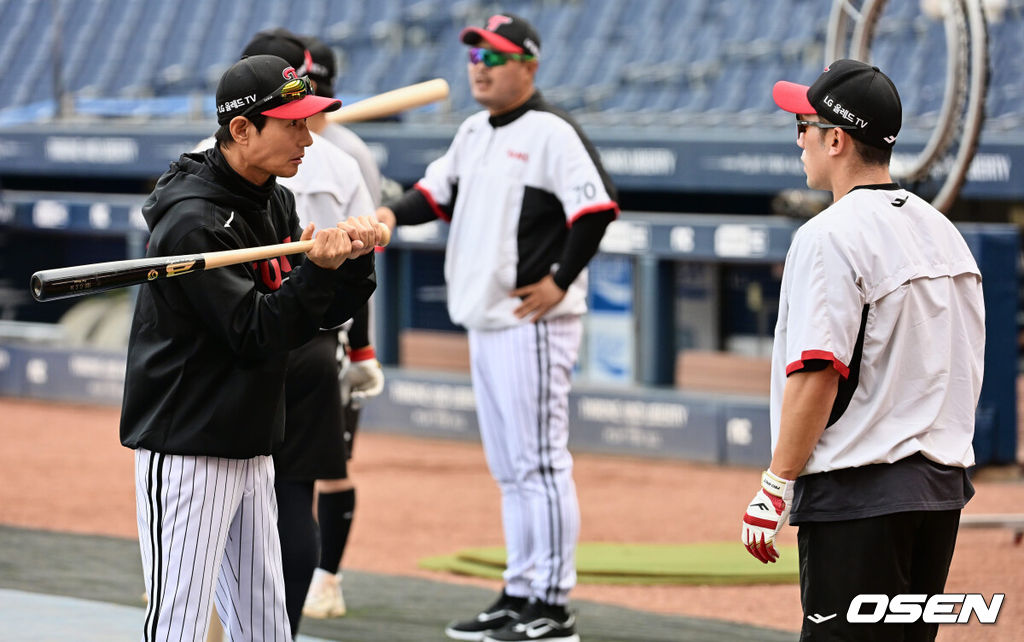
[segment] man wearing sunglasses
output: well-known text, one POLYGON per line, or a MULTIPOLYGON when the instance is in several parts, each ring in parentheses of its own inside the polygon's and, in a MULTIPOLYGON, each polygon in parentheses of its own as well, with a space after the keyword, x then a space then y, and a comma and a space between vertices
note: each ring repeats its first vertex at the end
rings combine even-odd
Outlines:
POLYGON ((418 224, 439 218, 450 221, 445 263, 449 313, 453 321, 468 328, 473 383, 485 457, 501 492, 503 525, 507 554, 504 590, 494 603, 472 619, 450 624, 445 634, 459 640, 577 640, 574 615, 565 608, 575 581, 575 555, 580 519, 568 442, 568 392, 581 334, 581 316, 586 310, 586 265, 597 250, 606 227, 618 214, 614 189, 593 147, 569 115, 548 105, 533 84, 541 56, 540 38, 530 23, 510 13, 492 16, 483 28, 469 27, 460 34, 462 42, 470 46, 467 70, 473 96, 485 109, 464 121, 445 155, 429 165, 423 178, 397 202, 377 212, 388 224, 418 224))
POLYGON ((786 519, 797 526, 803 623, 801 640, 932 640, 937 634, 937 624, 858 623, 853 601, 859 594, 942 594, 957 535, 960 511, 974 493, 965 469, 973 464, 974 415, 982 382, 985 335, 981 275, 963 237, 943 214, 890 179, 889 160, 902 120, 901 102, 894 84, 878 68, 850 59, 831 64, 811 87, 779 81, 772 92, 778 106, 797 115, 797 140, 809 187, 833 192, 834 204, 798 229, 786 257, 773 352, 771 396, 772 461, 743 519, 741 539, 749 552, 765 564, 778 559, 777 536, 786 519))
POLYGON ((216 92, 218 126, 214 148, 184 155, 163 175, 142 209, 151 233, 148 246, 149 256, 189 254, 315 239, 309 252, 212 270, 141 287, 131 329, 120 431, 122 444, 135 450, 138 527, 148 604, 144 625, 144 640, 205 640, 213 599, 230 639, 292 639, 285 603, 271 454, 284 434, 284 383, 288 352, 310 340, 321 327, 336 327, 364 305, 375 287, 373 249, 380 239, 374 216, 365 216, 317 231, 313 224, 300 228, 292 194, 275 180, 296 174, 311 139, 304 119, 317 113, 339 108, 339 101, 314 95, 309 81, 278 56, 264 55, 244 58, 224 72, 216 92))

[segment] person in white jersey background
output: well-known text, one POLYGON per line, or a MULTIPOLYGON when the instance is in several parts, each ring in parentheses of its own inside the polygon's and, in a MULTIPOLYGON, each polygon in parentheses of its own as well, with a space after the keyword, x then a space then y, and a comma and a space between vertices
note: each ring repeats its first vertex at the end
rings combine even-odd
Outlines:
MULTIPOLYGON (((338 123, 331 122, 326 120, 319 134, 356 160, 375 207, 381 205, 382 177, 376 160, 367 144, 352 130, 338 123)), ((307 73, 314 84, 317 95, 334 97, 336 93, 335 83, 337 79, 338 69, 337 61, 334 51, 325 43, 312 34, 300 37, 310 55, 311 63, 307 73)))
MULTIPOLYGON (((345 615, 346 609, 340 588, 340 576, 336 576, 349 531, 355 504, 355 491, 348 477, 349 442, 345 440, 346 411, 339 384, 339 330, 335 328, 324 330, 289 356, 286 384, 286 426, 284 442, 274 451, 282 556, 288 612, 293 636, 298 632, 302 614, 323 618, 345 615), (318 519, 314 520, 314 501, 318 519)), ((306 119, 313 141, 297 174, 278 181, 294 194, 296 211, 302 226, 313 222, 320 230, 348 219, 373 212, 375 206, 356 160, 319 135, 327 125, 326 114, 320 112, 306 119)), ((302 38, 280 27, 255 34, 244 48, 242 56, 274 53, 309 75, 315 95, 333 99, 333 88, 313 72, 316 65, 302 38)), ((382 372, 368 340, 366 306, 356 311, 350 332, 359 340, 355 345, 356 365, 349 371, 376 373, 382 372)), ((383 375, 360 377, 361 385, 372 384, 374 395, 383 387, 383 375)))
POLYGON ((160 179, 142 210, 151 231, 147 252, 153 256, 225 250, 314 238, 314 247, 305 255, 283 256, 196 274, 186 279, 150 283, 140 289, 133 319, 120 428, 122 444, 135 450, 138 526, 148 605, 143 640, 204 640, 214 599, 229 639, 292 639, 285 604, 271 453, 284 437, 284 379, 288 352, 310 340, 320 328, 338 325, 365 303, 375 286, 373 248, 380 240, 374 216, 365 216, 317 231, 313 225, 300 228, 291 192, 276 183, 276 177, 294 175, 312 141, 304 121, 309 115, 341 105, 338 101, 314 96, 309 82, 281 57, 251 56, 227 69, 216 91, 218 124, 214 148, 181 156, 160 179))
MULTIPOLYGON (((349 460, 343 477, 319 480, 316 484, 316 511, 319 530, 320 554, 303 610, 304 615, 316 618, 342 617, 347 611, 341 588, 342 576, 340 568, 351 530, 356 506, 356 493, 351 464, 361 407, 366 400, 379 395, 384 389, 384 375, 372 344, 370 330, 372 301, 358 311, 350 324, 338 334, 344 354, 341 376, 341 398, 343 417, 343 435, 349 460)), ((339 124, 329 122, 324 115, 309 119, 310 129, 356 161, 362 179, 374 209, 380 205, 382 178, 375 158, 367 145, 355 133, 339 124)), ((333 50, 314 36, 299 36, 309 55, 309 75, 317 95, 334 98, 337 64, 333 50)), ((340 168, 327 166, 323 171, 338 173, 340 168)), ((343 171, 351 182, 351 170, 347 168, 343 171)), ((348 215, 360 215, 363 210, 357 209, 348 215)), ((359 208, 366 206, 360 198, 359 208)), ((302 171, 295 177, 302 178, 302 171)))
POLYGON ((809 188, 832 191, 834 203, 797 230, 786 258, 772 360, 771 413, 772 460, 743 519, 742 540, 749 552, 764 563, 777 560, 776 536, 787 519, 797 525, 804 640, 931 640, 937 634, 937 624, 850 624, 846 618, 856 594, 942 593, 956 541, 960 511, 974 493, 966 469, 973 464, 974 415, 982 384, 985 335, 981 274, 962 236, 941 212, 892 181, 888 162, 903 119, 896 86, 877 68, 851 59, 831 63, 811 87, 780 81, 772 92, 779 107, 796 115, 799 146, 809 188))
POLYGON ((464 121, 446 153, 429 165, 423 178, 397 202, 377 211, 379 219, 390 224, 416 224, 439 218, 450 221, 445 260, 448 311, 453 322, 468 328, 473 386, 486 461, 500 488, 507 559, 504 589, 496 601, 474 618, 447 626, 448 637, 465 640, 578 640, 574 615, 565 608, 575 581, 575 551, 579 530, 579 511, 568 447, 568 393, 581 335, 581 316, 586 310, 586 265, 595 253, 607 226, 618 214, 615 191, 591 143, 567 114, 548 105, 533 84, 541 52, 540 37, 528 22, 510 13, 491 16, 484 28, 466 28, 460 36, 469 49, 468 73, 473 96, 485 109, 464 121))

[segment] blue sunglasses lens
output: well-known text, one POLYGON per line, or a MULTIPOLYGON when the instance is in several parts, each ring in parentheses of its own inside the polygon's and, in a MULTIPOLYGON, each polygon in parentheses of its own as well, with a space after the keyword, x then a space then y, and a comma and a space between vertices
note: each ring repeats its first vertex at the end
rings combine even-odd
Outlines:
POLYGON ((516 53, 503 53, 477 47, 469 49, 469 60, 473 65, 481 62, 488 67, 494 67, 506 64, 509 60, 524 61, 528 61, 534 58, 532 55, 516 53))
POLYGON ((471 63, 476 64, 482 62, 485 66, 490 67, 504 65, 508 58, 504 55, 498 52, 491 51, 483 48, 471 48, 469 51, 469 59, 471 63))

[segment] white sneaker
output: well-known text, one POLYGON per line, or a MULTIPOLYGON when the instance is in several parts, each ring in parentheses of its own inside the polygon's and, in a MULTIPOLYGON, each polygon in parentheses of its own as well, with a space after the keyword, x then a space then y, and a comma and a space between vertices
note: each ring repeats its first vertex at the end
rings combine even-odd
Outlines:
POLYGON ((345 616, 347 611, 341 589, 342 573, 332 574, 318 567, 314 572, 302 611, 304 616, 319 619, 335 618, 345 616))

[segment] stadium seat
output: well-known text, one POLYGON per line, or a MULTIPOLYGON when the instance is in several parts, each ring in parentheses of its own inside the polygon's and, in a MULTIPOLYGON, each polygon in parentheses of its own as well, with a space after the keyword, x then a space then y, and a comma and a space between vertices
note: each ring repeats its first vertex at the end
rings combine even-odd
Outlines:
MULTIPOLYGON (((223 70, 236 59, 248 38, 260 29, 283 25, 299 33, 312 33, 343 52, 343 94, 363 96, 440 75, 452 84, 451 110, 436 110, 436 119, 455 119, 477 108, 465 83, 464 50, 457 35, 467 23, 480 24, 494 6, 482 0, 297 0, 289 3, 272 0, 64 0, 60 4, 61 79, 73 97, 165 98, 175 96, 197 100, 212 93, 223 70)), ((714 120, 729 112, 742 116, 737 123, 772 117, 774 106, 761 92, 743 90, 751 79, 783 77, 811 81, 819 72, 831 3, 818 0, 781 0, 771 3, 752 3, 741 0, 508 0, 500 5, 531 20, 543 36, 544 59, 538 80, 552 98, 563 96, 576 108, 603 121, 616 121, 624 110, 662 111, 675 115, 708 110, 714 120)), ((917 91, 904 91, 904 107, 912 127, 934 117, 942 105, 943 87, 934 80, 945 74, 945 33, 942 23, 924 14, 918 1, 889 1, 874 38, 871 56, 902 87, 917 87, 917 91)), ((52 41, 54 3, 0 0, 0 75, 13 78, 14 72, 46 77, 54 67, 53 48, 28 45, 52 41)), ((1024 81, 1024 59, 1018 54, 1024 26, 1024 0, 1007 0, 1005 8, 989 26, 992 65, 988 114, 994 125, 1003 126, 1024 119, 1019 97, 1024 81)), ((0 111, 5 120, 52 112, 53 83, 15 84, 16 90, 0 96, 0 111)))

